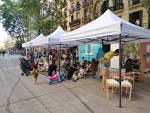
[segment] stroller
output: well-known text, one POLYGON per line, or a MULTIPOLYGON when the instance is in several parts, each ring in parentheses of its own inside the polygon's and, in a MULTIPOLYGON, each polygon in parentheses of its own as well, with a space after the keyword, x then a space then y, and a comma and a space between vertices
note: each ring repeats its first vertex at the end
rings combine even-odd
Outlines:
POLYGON ((31 61, 29 60, 24 59, 26 58, 19 58, 20 62, 20 68, 22 71, 21 75, 23 76, 24 75, 28 76, 29 75, 31 70, 32 70, 33 67, 31 61))

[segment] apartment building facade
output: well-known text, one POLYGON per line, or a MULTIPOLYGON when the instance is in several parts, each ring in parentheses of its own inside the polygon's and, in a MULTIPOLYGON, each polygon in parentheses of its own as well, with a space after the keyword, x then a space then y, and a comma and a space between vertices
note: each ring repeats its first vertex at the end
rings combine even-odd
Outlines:
POLYGON ((99 16, 104 13, 107 9, 111 9, 114 13, 120 17, 137 25, 147 28, 148 26, 148 15, 146 10, 143 5, 141 1, 143 0, 100 0, 96 2, 94 1, 96 0, 67 0, 67 7, 65 13, 66 11, 65 17, 66 15, 67 25, 67 31, 70 31, 79 28, 79 27, 84 25, 91 21, 92 21, 90 7, 92 4, 95 8, 95 12, 97 13, 97 16, 99 16))

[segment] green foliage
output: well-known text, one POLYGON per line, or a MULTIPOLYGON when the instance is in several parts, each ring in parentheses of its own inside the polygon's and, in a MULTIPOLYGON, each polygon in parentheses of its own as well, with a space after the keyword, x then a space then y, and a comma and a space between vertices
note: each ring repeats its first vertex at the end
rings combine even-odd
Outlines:
POLYGON ((125 59, 125 57, 128 57, 132 59, 136 59, 138 57, 139 53, 139 43, 124 43, 123 46, 123 54, 122 52, 123 56, 123 63, 125 59))
POLYGON ((22 15, 22 10, 17 2, 13 2, 12 0, 2 0, 3 2, 3 3, 0 7, 0 14, 1 18, 0 18, 3 25, 6 30, 10 35, 14 37, 17 36, 21 36, 23 34, 25 26, 24 28, 24 25, 22 15))
POLYGON ((92 21, 93 20, 97 18, 98 17, 98 13, 96 11, 97 7, 100 7, 97 5, 101 5, 99 4, 100 2, 100 0, 94 0, 92 1, 93 3, 89 5, 89 9, 91 16, 92 21))
POLYGON ((0 11, 1 19, 0 19, 2 22, 4 27, 9 34, 14 37, 24 38, 24 36, 28 36, 32 30, 35 31, 37 31, 38 34, 43 33, 46 35, 47 35, 55 30, 59 25, 63 27, 66 25, 66 21, 64 21, 65 19, 62 13, 62 9, 66 7, 66 0, 54 0, 51 2, 50 2, 47 0, 2 0, 3 2, 3 3, 0 7, 0 11))
POLYGON ((24 41, 22 38, 21 40, 17 40, 15 44, 15 49, 16 47, 19 51, 20 50, 22 49, 22 43, 23 45, 24 41))

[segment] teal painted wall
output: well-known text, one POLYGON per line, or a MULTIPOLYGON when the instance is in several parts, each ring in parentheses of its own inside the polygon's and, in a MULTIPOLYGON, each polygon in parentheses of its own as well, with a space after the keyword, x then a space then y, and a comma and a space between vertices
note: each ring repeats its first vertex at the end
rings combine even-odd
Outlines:
POLYGON ((97 59, 97 56, 100 57, 103 55, 102 45, 100 44, 88 44, 90 45, 86 44, 84 45, 80 45, 78 48, 79 52, 78 50, 79 54, 79 62, 83 62, 82 58, 84 57, 84 60, 90 61, 94 58, 97 59))

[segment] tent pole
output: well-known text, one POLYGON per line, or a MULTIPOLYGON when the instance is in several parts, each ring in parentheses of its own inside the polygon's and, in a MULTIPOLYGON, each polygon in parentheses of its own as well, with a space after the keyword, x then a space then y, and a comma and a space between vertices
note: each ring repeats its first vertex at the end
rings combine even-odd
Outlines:
POLYGON ((122 91, 121 86, 121 75, 122 61, 122 49, 121 51, 122 46, 121 33, 119 36, 119 108, 123 107, 122 106, 122 100, 121 96, 122 94, 120 93, 122 93, 121 89, 122 91))
POLYGON ((28 60, 28 54, 27 56, 28 52, 28 48, 26 46, 25 50, 26 48, 26 57, 28 60))
MULTIPOLYGON (((60 43, 59 46, 60 44, 59 53, 59 76, 60 76, 61 70, 61 41, 60 43)), ((59 78, 60 81, 60 77, 59 78)))

